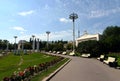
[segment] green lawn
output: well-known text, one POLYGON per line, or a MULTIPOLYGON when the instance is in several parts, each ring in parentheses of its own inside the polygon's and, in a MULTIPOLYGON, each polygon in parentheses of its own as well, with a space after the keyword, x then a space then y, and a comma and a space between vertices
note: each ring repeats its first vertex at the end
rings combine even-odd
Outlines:
POLYGON ((52 56, 51 56, 39 53, 34 53, 36 54, 22 55, 23 63, 22 61, 21 65, 19 65, 21 60, 21 56, 16 56, 12 54, 9 55, 4 57, 0 57, 0 81, 4 78, 2 77, 13 75, 11 74, 15 71, 18 71, 18 68, 22 68, 20 69, 23 70, 28 67, 30 66, 37 65, 41 63, 48 62, 54 59, 55 58, 57 58, 52 56))

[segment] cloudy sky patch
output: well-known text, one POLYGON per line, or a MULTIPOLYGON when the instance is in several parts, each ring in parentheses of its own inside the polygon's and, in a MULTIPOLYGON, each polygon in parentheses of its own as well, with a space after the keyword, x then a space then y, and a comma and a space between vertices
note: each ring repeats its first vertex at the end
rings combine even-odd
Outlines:
POLYGON ((35 11, 31 10, 29 11, 27 11, 19 12, 18 15, 23 16, 25 16, 33 14, 35 11))
POLYGON ((11 40, 13 40, 14 43, 14 39, 13 36, 17 35, 17 40, 26 39, 24 40, 29 40, 30 36, 31 37, 34 33, 36 37, 41 39, 42 40, 46 40, 46 31, 50 31, 50 40, 61 40, 61 39, 69 41, 72 40, 72 31, 73 27, 71 20, 69 19, 69 15, 74 12, 78 14, 78 19, 75 20, 75 29, 76 37, 78 37, 78 30, 79 30, 81 35, 86 31, 91 34, 102 33, 107 26, 115 25, 120 26, 120 0, 28 0, 1 0, 0 3, 0 9, 1 13, 0 18, 0 28, 1 26, 0 32, 2 32, 2 34, 0 34, 0 38, 2 39, 6 39, 12 42, 11 40))

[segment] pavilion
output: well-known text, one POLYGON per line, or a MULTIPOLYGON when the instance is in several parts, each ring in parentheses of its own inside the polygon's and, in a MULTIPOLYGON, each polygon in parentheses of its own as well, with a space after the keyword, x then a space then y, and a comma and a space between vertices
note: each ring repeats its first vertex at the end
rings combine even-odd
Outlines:
POLYGON ((85 30, 85 33, 83 35, 76 39, 76 45, 77 47, 79 43, 85 41, 91 40, 95 40, 99 41, 100 39, 100 34, 88 34, 85 30))

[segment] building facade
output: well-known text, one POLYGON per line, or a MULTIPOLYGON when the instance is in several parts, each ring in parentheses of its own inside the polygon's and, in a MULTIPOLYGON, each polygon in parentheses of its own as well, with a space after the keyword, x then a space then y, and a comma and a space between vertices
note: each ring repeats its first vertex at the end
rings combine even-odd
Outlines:
POLYGON ((79 43, 85 41, 91 40, 95 40, 99 41, 100 39, 100 34, 88 34, 86 31, 83 35, 76 39, 76 45, 77 47, 79 43))

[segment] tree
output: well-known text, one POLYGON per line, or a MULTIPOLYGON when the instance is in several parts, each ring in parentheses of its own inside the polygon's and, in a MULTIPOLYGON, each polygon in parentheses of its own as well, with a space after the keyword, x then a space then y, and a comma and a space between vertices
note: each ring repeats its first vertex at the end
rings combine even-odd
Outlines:
POLYGON ((66 44, 66 49, 68 50, 72 50, 73 45, 71 44, 73 43, 70 43, 66 44))
POLYGON ((85 41, 78 44, 78 46, 76 50, 78 51, 76 52, 85 53, 89 53, 94 57, 98 56, 102 53, 101 52, 100 42, 99 42, 95 40, 88 40, 90 41, 85 41))
POLYGON ((24 45, 24 49, 30 49, 28 50, 32 49, 32 46, 30 42, 25 42, 24 45))
POLYGON ((106 43, 108 46, 105 47, 108 49, 108 52, 120 52, 120 48, 119 50, 120 46, 120 27, 116 26, 108 26, 104 31, 102 37, 102 42, 103 40, 105 44, 106 43))

